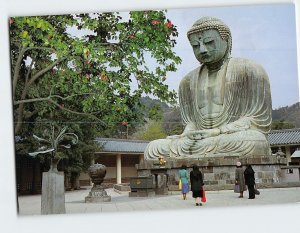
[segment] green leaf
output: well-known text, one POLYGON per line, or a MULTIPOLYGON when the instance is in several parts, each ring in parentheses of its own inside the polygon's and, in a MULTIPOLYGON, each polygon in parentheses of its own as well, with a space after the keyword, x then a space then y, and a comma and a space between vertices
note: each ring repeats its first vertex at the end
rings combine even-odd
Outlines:
POLYGON ((28 32, 26 31, 22 31, 21 36, 23 39, 27 38, 28 36, 28 32))

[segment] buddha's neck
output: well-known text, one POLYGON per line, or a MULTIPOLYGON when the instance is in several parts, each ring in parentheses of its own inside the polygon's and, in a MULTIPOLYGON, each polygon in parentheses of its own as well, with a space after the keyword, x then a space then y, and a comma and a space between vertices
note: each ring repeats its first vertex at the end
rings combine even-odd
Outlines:
POLYGON ((228 57, 226 57, 217 62, 209 64, 206 64, 207 68, 209 72, 214 72, 220 70, 222 66, 228 59, 228 57))

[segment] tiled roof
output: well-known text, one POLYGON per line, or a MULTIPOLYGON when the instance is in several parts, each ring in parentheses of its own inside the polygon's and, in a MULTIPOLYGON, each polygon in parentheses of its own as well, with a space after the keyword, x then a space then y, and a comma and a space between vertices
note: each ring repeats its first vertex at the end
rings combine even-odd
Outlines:
POLYGON ((119 152, 138 153, 144 153, 145 149, 149 142, 150 141, 134 140, 119 139, 109 138, 96 138, 95 141, 101 146, 103 146, 102 152, 119 152))
POLYGON ((274 130, 272 130, 268 135, 268 139, 271 146, 274 145, 283 145, 300 144, 300 128, 295 128, 293 129, 274 130))
MULTIPOLYGON (((149 142, 150 141, 134 140, 121 139, 107 138, 96 138, 95 140, 98 144, 99 146, 103 146, 102 152, 111 152, 140 153, 144 153, 145 149, 149 142)), ((300 127, 295 129, 273 130, 268 134, 268 139, 271 146, 278 145, 291 145, 300 144, 300 127)))

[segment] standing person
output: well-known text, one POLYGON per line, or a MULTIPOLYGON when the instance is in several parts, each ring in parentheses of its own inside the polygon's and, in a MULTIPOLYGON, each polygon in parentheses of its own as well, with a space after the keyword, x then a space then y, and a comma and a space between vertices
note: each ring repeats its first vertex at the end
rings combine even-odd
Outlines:
POLYGON ((255 199, 255 175, 254 175, 255 173, 251 165, 247 165, 247 166, 244 172, 245 182, 246 186, 247 184, 249 194, 249 198, 247 199, 255 199))
POLYGON ((243 198, 243 193, 246 189, 245 185, 244 170, 242 167, 242 166, 241 162, 237 162, 236 164, 235 177, 235 184, 238 184, 240 189, 240 194, 239 198, 243 198))
POLYGON ((189 187, 188 182, 189 184, 188 175, 187 170, 186 172, 187 167, 186 165, 182 165, 180 170, 179 171, 179 177, 181 181, 182 185, 182 190, 183 200, 187 200, 186 195, 189 191, 189 187))
POLYGON ((203 184, 204 186, 203 180, 203 176, 197 165, 193 165, 193 169, 190 173, 190 178, 192 195, 195 200, 196 206, 202 206, 202 203, 200 203, 200 199, 203 195, 203 184))

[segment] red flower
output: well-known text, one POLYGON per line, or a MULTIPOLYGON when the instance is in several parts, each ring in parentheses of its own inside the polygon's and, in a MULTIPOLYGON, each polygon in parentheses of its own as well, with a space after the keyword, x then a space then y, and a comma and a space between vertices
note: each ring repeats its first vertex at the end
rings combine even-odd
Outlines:
POLYGON ((159 23, 160 22, 156 20, 152 20, 151 24, 154 25, 158 25, 159 23))
POLYGON ((109 80, 104 74, 100 74, 100 78, 104 81, 108 81, 109 80))
POLYGON ((134 39, 136 37, 134 35, 130 35, 129 37, 130 39, 134 39))
POLYGON ((9 18, 9 23, 10 25, 14 23, 12 22, 14 22, 12 18, 9 18))
POLYGON ((168 28, 172 28, 173 26, 173 25, 169 20, 166 24, 165 22, 166 27, 168 28))
POLYGON ((124 121, 120 123, 123 125, 126 126, 128 125, 128 122, 126 121, 124 121))

